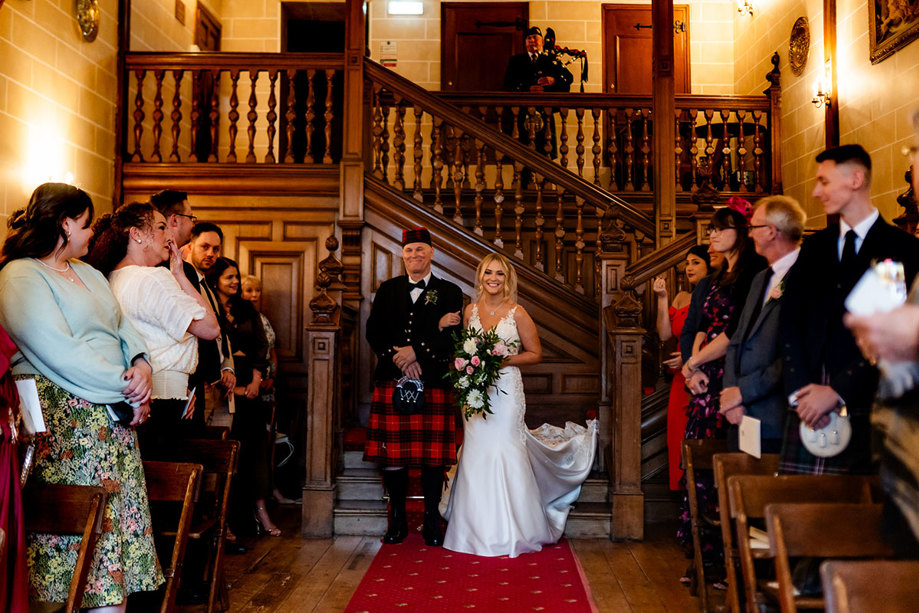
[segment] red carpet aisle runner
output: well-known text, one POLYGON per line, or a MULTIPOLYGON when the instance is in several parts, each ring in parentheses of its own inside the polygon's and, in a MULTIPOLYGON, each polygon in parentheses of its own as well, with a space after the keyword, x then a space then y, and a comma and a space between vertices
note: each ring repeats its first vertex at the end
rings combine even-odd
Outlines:
POLYGON ((544 548, 541 552, 522 555, 513 559, 506 557, 490 558, 458 553, 425 545, 420 534, 411 534, 404 542, 398 545, 383 545, 349 603, 345 613, 379 613, 397 611, 440 613, 471 610, 506 613, 529 611, 543 611, 555 613, 597 613, 597 608, 592 599, 582 569, 566 541, 544 548))

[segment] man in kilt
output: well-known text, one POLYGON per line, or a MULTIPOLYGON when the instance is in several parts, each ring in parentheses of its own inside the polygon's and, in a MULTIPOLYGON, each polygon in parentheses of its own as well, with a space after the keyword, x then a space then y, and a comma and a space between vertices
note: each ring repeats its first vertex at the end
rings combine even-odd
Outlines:
POLYGON ((429 231, 423 227, 403 231, 402 256, 407 274, 385 281, 377 291, 366 326, 366 337, 377 358, 374 393, 370 413, 370 422, 364 457, 365 461, 377 462, 382 466, 384 485, 390 496, 390 519, 383 543, 400 543, 409 534, 405 505, 408 486, 408 467, 420 467, 425 506, 423 537, 428 546, 441 546, 443 539, 438 508, 443 488, 446 466, 456 463, 455 432, 455 412, 448 381, 444 378, 453 354, 452 334, 461 326, 462 292, 457 285, 431 275, 433 252, 429 231), (415 414, 401 414, 393 404, 393 394, 401 377, 421 380, 424 386, 424 407, 415 414))
POLYGON ((838 220, 805 239, 796 266, 788 273, 780 318, 780 334, 783 341, 783 375, 786 394, 797 394, 797 408, 788 412, 779 472, 795 474, 872 473, 869 416, 879 377, 878 369, 863 357, 852 334, 844 325, 845 299, 874 260, 892 259, 903 264, 908 287, 916 275, 919 264, 919 240, 885 221, 870 201, 871 158, 860 145, 845 145, 824 151, 815 158, 818 163, 817 182, 813 195, 821 200, 827 216, 838 215, 838 220), (810 453, 800 441, 799 425, 802 421, 812 428, 820 428, 829 423, 829 412, 840 411, 843 406, 847 408, 853 435, 846 449, 834 457, 821 458, 810 453))

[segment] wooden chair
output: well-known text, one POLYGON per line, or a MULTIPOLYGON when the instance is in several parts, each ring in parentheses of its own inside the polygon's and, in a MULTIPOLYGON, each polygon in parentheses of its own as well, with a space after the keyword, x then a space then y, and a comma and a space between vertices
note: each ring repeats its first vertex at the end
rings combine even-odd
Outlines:
POLYGON ((764 454, 758 459, 746 453, 719 453, 713 457, 715 484, 718 492, 719 510, 723 543, 727 585, 726 604, 732 613, 740 613, 741 607, 738 585, 738 574, 735 566, 739 558, 734 537, 734 523, 731 518, 727 482, 728 477, 741 474, 774 475, 778 469, 780 454, 764 454))
POLYGON ((884 613, 912 613, 919 608, 919 561, 868 560, 860 561, 834 561, 824 562, 821 566, 821 575, 827 613, 869 613, 883 609, 884 613))
MULTIPOLYGON (((174 610, 176 597, 180 582, 184 557, 200 479, 203 469, 199 464, 149 461, 144 461, 143 464, 154 527, 158 536, 165 536, 173 538, 173 545, 168 564, 163 564, 163 572, 166 578, 163 598, 160 609, 160 613, 168 613, 174 610), (178 521, 174 521, 176 503, 181 503, 178 521)), ((166 560, 161 556, 161 563, 166 560)))
POLYGON ((196 511, 189 533, 189 539, 203 541, 209 538, 208 560, 205 571, 209 589, 207 612, 213 613, 219 597, 224 610, 229 607, 223 573, 224 538, 226 533, 227 512, 233 473, 236 469, 239 447, 239 442, 216 439, 187 439, 181 447, 174 450, 171 455, 173 460, 201 464, 203 468, 201 494, 207 501, 196 505, 196 511))
POLYGON ((69 613, 79 609, 83 598, 96 544, 101 534, 107 494, 102 487, 69 485, 37 484, 33 482, 23 492, 25 531, 56 534, 82 535, 80 546, 64 610, 69 613))
POLYGON ((877 477, 841 475, 734 475, 727 479, 731 519, 735 522, 737 549, 741 564, 746 601, 746 608, 749 613, 757 613, 759 607, 765 600, 757 583, 754 560, 773 558, 765 542, 758 549, 750 536, 751 521, 765 519, 765 505, 772 503, 811 502, 849 502, 866 503, 872 501, 872 490, 877 477))
POLYGON ((703 613, 709 613, 708 593, 701 550, 701 534, 703 530, 713 531, 717 529, 718 522, 717 518, 702 515, 699 510, 698 495, 696 488, 696 479, 698 471, 713 469, 713 456, 727 451, 727 441, 722 439, 705 439, 699 440, 691 439, 683 441, 682 452, 687 486, 691 523, 691 531, 694 553, 693 561, 694 579, 691 585, 691 593, 700 595, 703 613))
POLYGON ((223 426, 205 426, 198 436, 203 439, 228 440, 230 429, 223 426))
POLYGON ((787 504, 769 504, 766 508, 766 519, 769 537, 770 551, 774 557, 778 587, 777 597, 783 613, 795 613, 799 608, 824 609, 824 596, 795 595, 789 557, 846 558, 890 557, 894 554, 892 548, 882 537, 882 504, 826 503, 791 503, 787 504))

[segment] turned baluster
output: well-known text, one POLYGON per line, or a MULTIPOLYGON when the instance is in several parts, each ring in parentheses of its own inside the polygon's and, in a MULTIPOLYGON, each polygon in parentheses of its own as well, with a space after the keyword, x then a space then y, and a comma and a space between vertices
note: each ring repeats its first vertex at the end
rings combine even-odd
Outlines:
POLYGON ((295 128, 296 114, 295 110, 296 104, 296 89, 295 84, 297 71, 293 69, 286 70, 288 85, 288 93, 285 116, 286 122, 286 150, 284 156, 284 163, 294 163, 293 146, 295 128))
POLYGON ((619 191, 619 184, 617 176, 617 171, 620 161, 617 140, 617 120, 618 110, 610 108, 607 112, 609 120, 609 130, 608 134, 609 146, 608 145, 610 175, 609 190, 614 191, 619 191))
POLYGON ((277 119, 278 115, 275 109, 277 105, 275 90, 276 82, 278 75, 278 69, 271 69, 269 72, 269 79, 270 85, 269 89, 268 110, 266 117, 268 123, 267 132, 268 136, 267 151, 265 158, 265 163, 276 163, 274 152, 274 140, 276 132, 275 123, 277 119))
POLYGON ((474 202, 475 208, 475 218, 473 232, 480 236, 484 235, 482 224, 482 216, 483 194, 485 187, 485 146, 484 142, 476 140, 475 143, 477 155, 477 164, 475 174, 476 181, 475 188, 475 198, 474 202))
POLYGON ((208 155, 208 162, 217 162, 218 158, 217 154, 218 138, 219 106, 219 99, 218 95, 219 89, 219 83, 221 71, 218 70, 214 75, 214 80, 210 104, 209 117, 210 123, 209 127, 210 137, 210 151, 208 155))
POLYGON ((462 190, 464 182, 464 153, 462 145, 464 131, 460 128, 456 126, 453 130, 454 138, 453 181, 453 188, 455 203, 453 221, 460 225, 464 224, 461 209, 461 202, 462 190))
POLYGON ((559 112, 561 120, 560 141, 559 150, 561 167, 567 169, 568 165, 568 159, 567 155, 569 151, 568 143, 568 138, 567 121, 569 110, 568 108, 560 108, 559 112))
MULTIPOLYGON (((547 156, 552 156, 552 128, 554 120, 554 114, 551 107, 546 106, 543 110, 543 113, 541 117, 543 120, 543 137, 544 141, 543 148, 543 153, 547 156)), ((535 117, 539 117, 538 112, 535 117)))
POLYGON ((536 128, 537 124, 540 120, 535 107, 527 107, 527 113, 524 125, 527 131, 529 146, 533 151, 536 151, 536 128))
MULTIPOLYGON (((754 162, 754 183, 756 191, 764 191, 765 180, 763 180, 762 165, 763 150, 761 140, 760 123, 762 116, 762 111, 757 110, 753 112, 754 128, 753 154, 754 162)), ((772 146, 778 146, 777 143, 772 146)))
POLYGON ((641 155, 642 174, 640 178, 640 186, 642 191, 650 191, 650 187, 651 177, 650 173, 651 153, 649 129, 649 120, 651 113, 651 109, 641 109, 642 130, 641 155))
POLYGON ((594 107, 591 111, 594 123, 594 128, 592 137, 593 143, 592 149, 594 173, 593 184, 600 186, 600 172, 602 147, 601 146, 601 136, 600 123, 601 109, 594 107))
POLYGON ((578 176, 583 178, 583 172, 585 164, 585 157, 584 159, 585 149, 584 144, 585 136, 583 126, 584 108, 576 108, 575 112, 577 121, 576 146, 576 163, 578 170, 578 176))
POLYGON ((512 120, 512 135, 513 139, 519 141, 519 118, 520 106, 511 106, 512 120))
POLYGON ((706 109, 704 112, 706 127, 705 146, 705 153, 707 157, 711 159, 715 151, 713 141, 714 141, 712 128, 713 124, 712 119, 713 119, 714 111, 710 109, 706 109))
POLYGON ((678 192, 682 191, 681 167, 682 157, 684 150, 682 146, 683 142, 680 130, 681 126, 681 120, 683 112, 681 109, 675 109, 675 142, 674 146, 675 166, 675 191, 678 192))
POLYGON ((405 157, 405 137, 404 120, 406 111, 402 97, 398 94, 394 94, 395 106, 395 115, 393 131, 394 133, 393 144, 395 167, 395 173, 393 186, 402 192, 405 187, 404 173, 405 157))
POLYGON ((564 282, 565 278, 562 272, 563 268, 564 246, 564 240, 566 233, 564 225, 564 211, 563 207, 564 189, 559 186, 556 191, 558 200, 557 205, 555 235, 556 239, 555 250, 555 273, 554 277, 557 281, 564 282))
MULTIPOLYGON (((469 167, 470 161, 476 159, 470 152, 470 136, 466 135, 460 130, 460 138, 462 146, 462 175, 463 179, 462 186, 464 188, 469 188, 471 185, 469 181, 470 174, 469 171, 469 167)), ((470 107, 462 107, 465 113, 472 114, 470 107)), ((480 120, 484 121, 484 116, 480 116, 480 120)))
POLYGON ((162 90, 162 84, 165 72, 162 70, 155 70, 154 73, 156 86, 154 102, 153 123, 153 132, 154 138, 151 159, 156 162, 162 162, 162 157, 160 151, 160 142, 162 131, 162 121, 164 114, 162 110, 163 103, 162 90))
MULTIPOLYGON (((373 84, 373 98, 371 119, 372 151, 373 167, 370 173, 375 177, 380 179, 384 176, 381 164, 382 144, 382 122, 381 97, 382 85, 375 82, 373 84)), ((308 157, 312 162, 312 156, 308 157)))
POLYGON ((381 160, 382 178, 384 182, 388 182, 388 171, 390 144, 389 141, 389 120, 390 108, 388 104, 382 104, 381 142, 380 146, 381 154, 381 160))
POLYGON ((501 152, 496 151, 496 170, 495 191, 494 195, 495 207, 494 211, 495 219, 495 232, 493 242, 498 248, 503 248, 501 224, 503 210, 502 205, 504 200, 503 167, 501 159, 501 152))
MULTIPOLYGON (((514 194, 515 204, 514 208, 515 218, 515 257, 523 259, 522 240, 523 215, 525 211, 523 203, 523 189, 521 185, 521 181, 517 180, 514 194)), ((515 176, 518 175, 522 168, 522 164, 515 162, 514 167, 515 176)), ((542 183, 540 175, 535 175, 535 183, 538 185, 542 183)))
POLYGON ((239 69, 230 69, 231 86, 230 109, 228 116, 230 123, 228 131, 229 133, 229 150, 226 161, 233 164, 237 161, 236 150, 237 124, 239 117, 237 109, 239 102, 237 93, 238 81, 240 73, 239 69))
POLYGON ((175 88, 173 99, 173 110, 171 114, 172 123, 172 127, 171 131, 173 144, 171 153, 169 159, 170 162, 179 162, 180 158, 178 150, 181 120, 182 116, 181 107, 182 103, 180 85, 184 74, 184 70, 172 70, 175 88))
POLYGON ((250 82, 250 95, 248 100, 249 110, 247 114, 248 124, 247 130, 248 140, 248 150, 246 158, 246 163, 254 163, 257 161, 254 150, 257 117, 258 117, 256 109, 257 105, 256 89, 258 76, 258 71, 251 68, 249 72, 250 82))
POLYGON ((432 171, 432 181, 434 185, 435 195, 434 208, 436 212, 443 213, 443 203, 441 197, 441 190, 443 183, 444 155, 443 119, 434 116, 432 128, 433 154, 432 171))
POLYGON ((585 202, 582 197, 576 196, 575 198, 577 215, 575 248, 576 248, 575 262, 576 266, 575 291, 584 294, 585 290, 583 284, 583 271, 584 249, 585 245, 584 238, 583 211, 585 202))
POLYGON ((694 192, 698 189, 697 179, 698 167, 698 140, 696 136, 696 124, 698 116, 698 109, 690 109, 689 113, 690 117, 690 148, 691 186, 691 191, 694 192))
POLYGON ((538 182, 536 186, 536 198, 534 224, 535 228, 535 243, 534 266, 541 271, 545 272, 545 267, 543 247, 543 237, 544 233, 543 228, 545 221, 543 214, 543 184, 538 182))
POLYGON ((446 179, 444 185, 445 188, 450 187, 452 190, 453 184, 453 170, 455 138, 453 126, 449 124, 444 124, 443 130, 444 134, 444 162, 446 179))
POLYGON ((722 169, 723 181, 722 190, 730 190, 731 164, 731 141, 728 129, 728 120, 732 111, 723 109, 719 111, 722 119, 722 169))
POLYGON ((413 157, 414 161, 413 170, 414 174, 413 181, 413 197, 418 203, 423 202, 422 173, 423 147, 422 124, 423 111, 420 106, 415 105, 413 110, 415 119, 415 127, 413 143, 413 157))
POLYGON ((192 70, 192 87, 191 106, 192 108, 190 117, 191 125, 189 162, 198 162, 197 149, 197 136, 199 128, 200 116, 200 103, 197 95, 200 80, 198 71, 192 70))
POLYGON ((632 127, 632 118, 636 110, 629 108, 625 110, 626 127, 625 130, 626 139, 625 146, 625 165, 624 169, 625 179, 625 191, 634 191, 633 176, 633 169, 635 148, 632 127))
MULTIPOLYGON (((305 132, 306 140, 305 149, 306 153, 305 158, 305 162, 310 164, 315 163, 315 157, 313 154, 313 135, 316 129, 315 122, 316 118, 315 107, 315 96, 314 77, 316 73, 316 69, 307 69, 307 94, 305 118, 305 132)), ((375 97, 376 105, 375 111, 379 112, 379 95, 375 97)), ((379 93, 381 86, 374 85, 377 94, 379 93)))
POLYGON ((325 149, 323 159, 323 164, 330 164, 334 161, 331 156, 332 132, 332 128, 334 117, 333 109, 334 101, 333 82, 335 69, 327 69, 325 72, 327 85, 325 103, 324 121, 325 149))
POLYGON ((744 123, 746 115, 746 110, 735 110, 738 123, 738 151, 737 149, 739 168, 739 192, 748 192, 745 179, 746 163, 746 157, 747 151, 745 144, 744 123))
POLYGON ((134 123, 134 151, 131 158, 131 162, 140 162, 144 161, 141 149, 141 142, 143 130, 143 121, 145 117, 144 109, 143 84, 147 70, 143 70, 137 69, 135 72, 137 87, 137 91, 134 102, 135 108, 133 113, 134 123))

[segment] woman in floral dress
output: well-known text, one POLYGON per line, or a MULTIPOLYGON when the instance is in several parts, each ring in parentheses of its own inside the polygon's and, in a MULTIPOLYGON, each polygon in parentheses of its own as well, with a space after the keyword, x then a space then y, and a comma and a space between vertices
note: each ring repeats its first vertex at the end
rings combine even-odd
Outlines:
MULTIPOLYGON (((12 214, 0 261, 0 321, 20 350, 11 360, 14 378, 35 380, 47 431, 36 436, 36 459, 31 480, 46 483, 102 486, 108 493, 102 532, 94 553, 82 607, 98 611, 124 611, 129 593, 155 590, 164 581, 153 543, 145 481, 134 428, 146 419, 151 391, 151 371, 142 339, 122 314, 105 278, 97 270, 77 259, 87 251, 94 208, 88 194, 70 185, 49 182, 35 189, 27 208, 12 214), (116 423, 106 405, 121 409, 128 424, 116 423)), ((31 601, 65 602, 76 560, 79 537, 35 533, 28 538, 29 593, 31 601)))
MULTIPOLYGON (((680 345, 692 347, 692 353, 682 367, 690 395, 685 439, 714 439, 726 437, 726 423, 719 411, 719 399, 724 372, 724 357, 730 338, 736 327, 754 275, 765 267, 765 260, 756 253, 747 235, 749 204, 743 201, 748 206, 731 205, 716 212, 709 227, 712 249, 724 255, 724 261, 714 273, 701 281, 694 291, 687 321, 698 321, 698 326, 686 326, 680 345)), ((697 472, 696 485, 700 514, 716 514, 718 507, 712 471, 697 472)), ((718 579, 723 562, 723 549, 717 535, 704 534, 702 541, 703 564, 712 570, 705 575, 718 579)), ((689 506, 684 474, 682 481, 683 495, 678 536, 690 557, 692 553, 689 506)))

